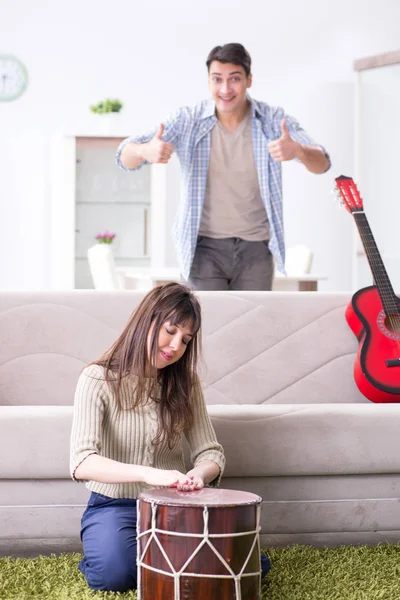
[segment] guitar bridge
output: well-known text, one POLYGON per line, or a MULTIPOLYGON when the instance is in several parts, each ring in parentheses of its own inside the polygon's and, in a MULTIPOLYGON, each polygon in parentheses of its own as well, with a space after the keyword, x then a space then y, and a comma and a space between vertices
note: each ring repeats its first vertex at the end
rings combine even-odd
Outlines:
POLYGON ((400 358, 396 358, 398 359, 387 359, 385 362, 387 367, 396 367, 400 366, 400 358))

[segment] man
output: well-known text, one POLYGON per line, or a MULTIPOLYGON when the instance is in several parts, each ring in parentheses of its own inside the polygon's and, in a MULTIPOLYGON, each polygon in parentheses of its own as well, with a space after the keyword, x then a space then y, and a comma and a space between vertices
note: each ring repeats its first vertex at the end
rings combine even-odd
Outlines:
POLYGON ((323 147, 316 145, 293 117, 286 115, 283 110, 252 99, 247 95, 252 83, 250 55, 241 44, 231 43, 213 48, 207 59, 208 85, 212 98, 191 108, 184 107, 157 128, 142 136, 131 137, 123 141, 117 152, 117 163, 126 170, 137 169, 148 163, 167 163, 175 150, 180 161, 183 195, 174 226, 174 238, 182 275, 198 290, 271 290, 275 259, 278 269, 284 273, 284 248, 281 162, 296 159, 303 163, 310 172, 318 174, 330 169, 330 159, 323 147))

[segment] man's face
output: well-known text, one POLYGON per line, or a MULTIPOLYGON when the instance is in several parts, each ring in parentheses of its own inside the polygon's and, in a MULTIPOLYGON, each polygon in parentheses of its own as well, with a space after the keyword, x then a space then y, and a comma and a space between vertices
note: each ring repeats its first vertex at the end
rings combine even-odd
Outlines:
POLYGON ((213 61, 209 69, 208 86, 215 103, 218 112, 229 113, 241 112, 246 102, 246 95, 247 89, 251 87, 252 79, 252 75, 247 76, 243 67, 228 63, 222 63, 218 61, 213 61))

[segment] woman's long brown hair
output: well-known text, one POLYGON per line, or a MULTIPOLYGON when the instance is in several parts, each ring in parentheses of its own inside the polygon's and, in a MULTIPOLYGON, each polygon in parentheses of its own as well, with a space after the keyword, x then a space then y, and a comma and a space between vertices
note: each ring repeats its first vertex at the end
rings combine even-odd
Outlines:
POLYGON ((201 325, 201 309, 198 299, 188 287, 178 283, 169 283, 154 288, 147 294, 133 312, 120 336, 100 358, 92 363, 104 367, 106 383, 113 388, 118 406, 122 409, 134 409, 151 398, 159 403, 160 415, 160 426, 154 443, 158 443, 163 439, 167 439, 171 448, 177 442, 183 431, 191 425, 193 418, 191 399, 195 388, 198 384, 197 375, 197 363, 201 345, 199 330, 201 325), (190 322, 193 328, 193 337, 188 343, 184 354, 178 361, 161 369, 157 369, 155 365, 160 328, 167 320, 172 325, 184 326, 190 322), (129 406, 121 397, 121 383, 125 378, 131 378, 134 386, 133 401, 129 406), (148 335, 150 331, 150 361, 148 355, 148 335))

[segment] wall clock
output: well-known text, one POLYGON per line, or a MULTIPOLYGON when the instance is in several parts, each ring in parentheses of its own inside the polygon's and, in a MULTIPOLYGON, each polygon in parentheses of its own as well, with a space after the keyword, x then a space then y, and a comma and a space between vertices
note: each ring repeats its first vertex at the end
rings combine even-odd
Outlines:
POLYGON ((16 56, 0 54, 0 101, 9 101, 14 100, 20 96, 26 88, 28 77, 26 68, 16 56))

